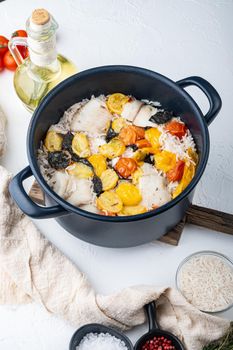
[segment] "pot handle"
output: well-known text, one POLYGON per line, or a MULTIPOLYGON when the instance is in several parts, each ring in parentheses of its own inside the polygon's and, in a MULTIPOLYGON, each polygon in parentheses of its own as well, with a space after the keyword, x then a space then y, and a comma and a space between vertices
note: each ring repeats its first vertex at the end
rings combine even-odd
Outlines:
POLYGON ((193 76, 178 81, 176 82, 179 86, 183 88, 194 85, 195 86, 199 87, 206 96, 208 99, 210 106, 209 110, 205 116, 204 117, 208 125, 212 122, 219 112, 221 108, 222 104, 221 98, 216 90, 209 82, 202 78, 197 76, 193 76))
POLYGON ((42 207, 34 203, 25 191, 23 185, 23 181, 33 175, 30 166, 28 166, 22 170, 15 176, 14 176, 9 185, 9 191, 12 197, 20 209, 27 215, 33 218, 38 219, 52 218, 68 214, 69 212, 65 210, 61 205, 57 205, 50 207, 42 207))
POLYGON ((149 304, 145 305, 145 309, 147 316, 149 324, 149 331, 156 330, 154 329, 159 329, 159 326, 157 322, 156 315, 156 307, 155 302, 150 302, 149 304))

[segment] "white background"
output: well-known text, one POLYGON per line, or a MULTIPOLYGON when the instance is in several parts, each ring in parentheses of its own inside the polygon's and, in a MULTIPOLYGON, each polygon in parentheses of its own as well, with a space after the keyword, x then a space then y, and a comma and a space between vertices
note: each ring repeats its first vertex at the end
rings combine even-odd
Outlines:
MULTIPOLYGON (((9 36, 14 30, 24 28, 24 24, 33 9, 37 7, 45 7, 53 14, 60 26, 58 37, 58 50, 76 63, 79 70, 107 64, 127 64, 145 67, 161 73, 175 80, 194 75, 198 75, 205 78, 213 84, 219 92, 223 101, 223 108, 210 128, 211 144, 211 153, 206 171, 196 190, 194 203, 232 213, 233 205, 233 49, 232 41, 233 33, 233 0, 220 0, 108 0, 8 0, 0 3, 0 34, 9 36)), ((205 249, 217 250, 233 258, 233 237, 186 225, 179 247, 173 247, 157 242, 135 248, 123 249, 109 249, 92 246, 76 239, 64 231, 53 219, 45 221, 37 221, 36 224, 51 241, 77 264, 77 266, 86 274, 98 293, 109 293, 133 284, 174 285, 175 272, 180 261, 190 253, 205 249)), ((17 307, 7 306, 0 306, 0 350, 66 350, 74 329, 61 320, 50 315, 37 304, 17 307)), ((27 165, 26 148, 26 134, 30 116, 19 103, 13 90, 13 74, 9 72, 0 73, 0 103, 8 117, 8 149, 2 163, 11 171, 15 173, 27 165)), ((204 111, 209 107, 206 98, 196 88, 190 91, 204 111)), ((146 327, 139 327, 129 333, 132 340, 136 340, 146 327)), ((233 309, 221 315, 233 320, 233 309)))

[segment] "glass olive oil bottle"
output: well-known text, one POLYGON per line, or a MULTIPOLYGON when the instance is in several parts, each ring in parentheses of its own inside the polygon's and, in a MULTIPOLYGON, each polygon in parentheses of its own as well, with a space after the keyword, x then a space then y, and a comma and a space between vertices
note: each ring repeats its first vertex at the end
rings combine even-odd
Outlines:
POLYGON ((56 31, 58 28, 58 24, 50 14, 44 9, 36 9, 26 23, 26 27, 28 38, 15 37, 10 40, 9 45, 10 50, 17 63, 18 67, 15 72, 14 79, 14 87, 18 96, 28 110, 33 112, 47 93, 54 87, 63 80, 77 72, 75 65, 69 60, 56 52, 56 31), (28 46, 29 53, 29 57, 24 60, 16 46, 24 46, 28 46))

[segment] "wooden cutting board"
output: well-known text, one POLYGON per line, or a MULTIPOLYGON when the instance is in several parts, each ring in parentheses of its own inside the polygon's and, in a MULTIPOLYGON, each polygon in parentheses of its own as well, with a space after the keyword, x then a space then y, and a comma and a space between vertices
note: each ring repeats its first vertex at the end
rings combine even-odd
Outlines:
MULTIPOLYGON (((170 244, 176 246, 178 245, 185 225, 187 223, 207 228, 216 231, 228 234, 233 235, 233 215, 231 214, 195 205, 191 205, 182 221, 173 229, 165 235, 160 238, 159 241, 170 244)), ((45 205, 45 199, 44 194, 42 190, 36 181, 35 181, 32 186, 29 193, 30 198, 35 202, 41 205, 45 205)))
POLYGON ((189 223, 197 226, 204 227, 211 230, 233 235, 233 215, 212 209, 206 208, 199 206, 195 205, 191 205, 187 212, 185 217, 175 228, 165 235, 158 240, 170 244, 174 245, 178 245, 179 241, 185 225, 185 223, 189 223))

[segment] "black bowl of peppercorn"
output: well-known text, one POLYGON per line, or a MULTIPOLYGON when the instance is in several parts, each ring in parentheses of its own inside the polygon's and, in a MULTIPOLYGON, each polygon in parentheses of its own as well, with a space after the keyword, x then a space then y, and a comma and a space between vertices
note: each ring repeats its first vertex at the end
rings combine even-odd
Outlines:
POLYGON ((185 350, 185 347, 177 337, 171 333, 160 329, 156 319, 156 307, 153 301, 145 306, 146 311, 149 323, 149 332, 145 334, 139 339, 135 345, 134 349, 137 350, 185 350))

